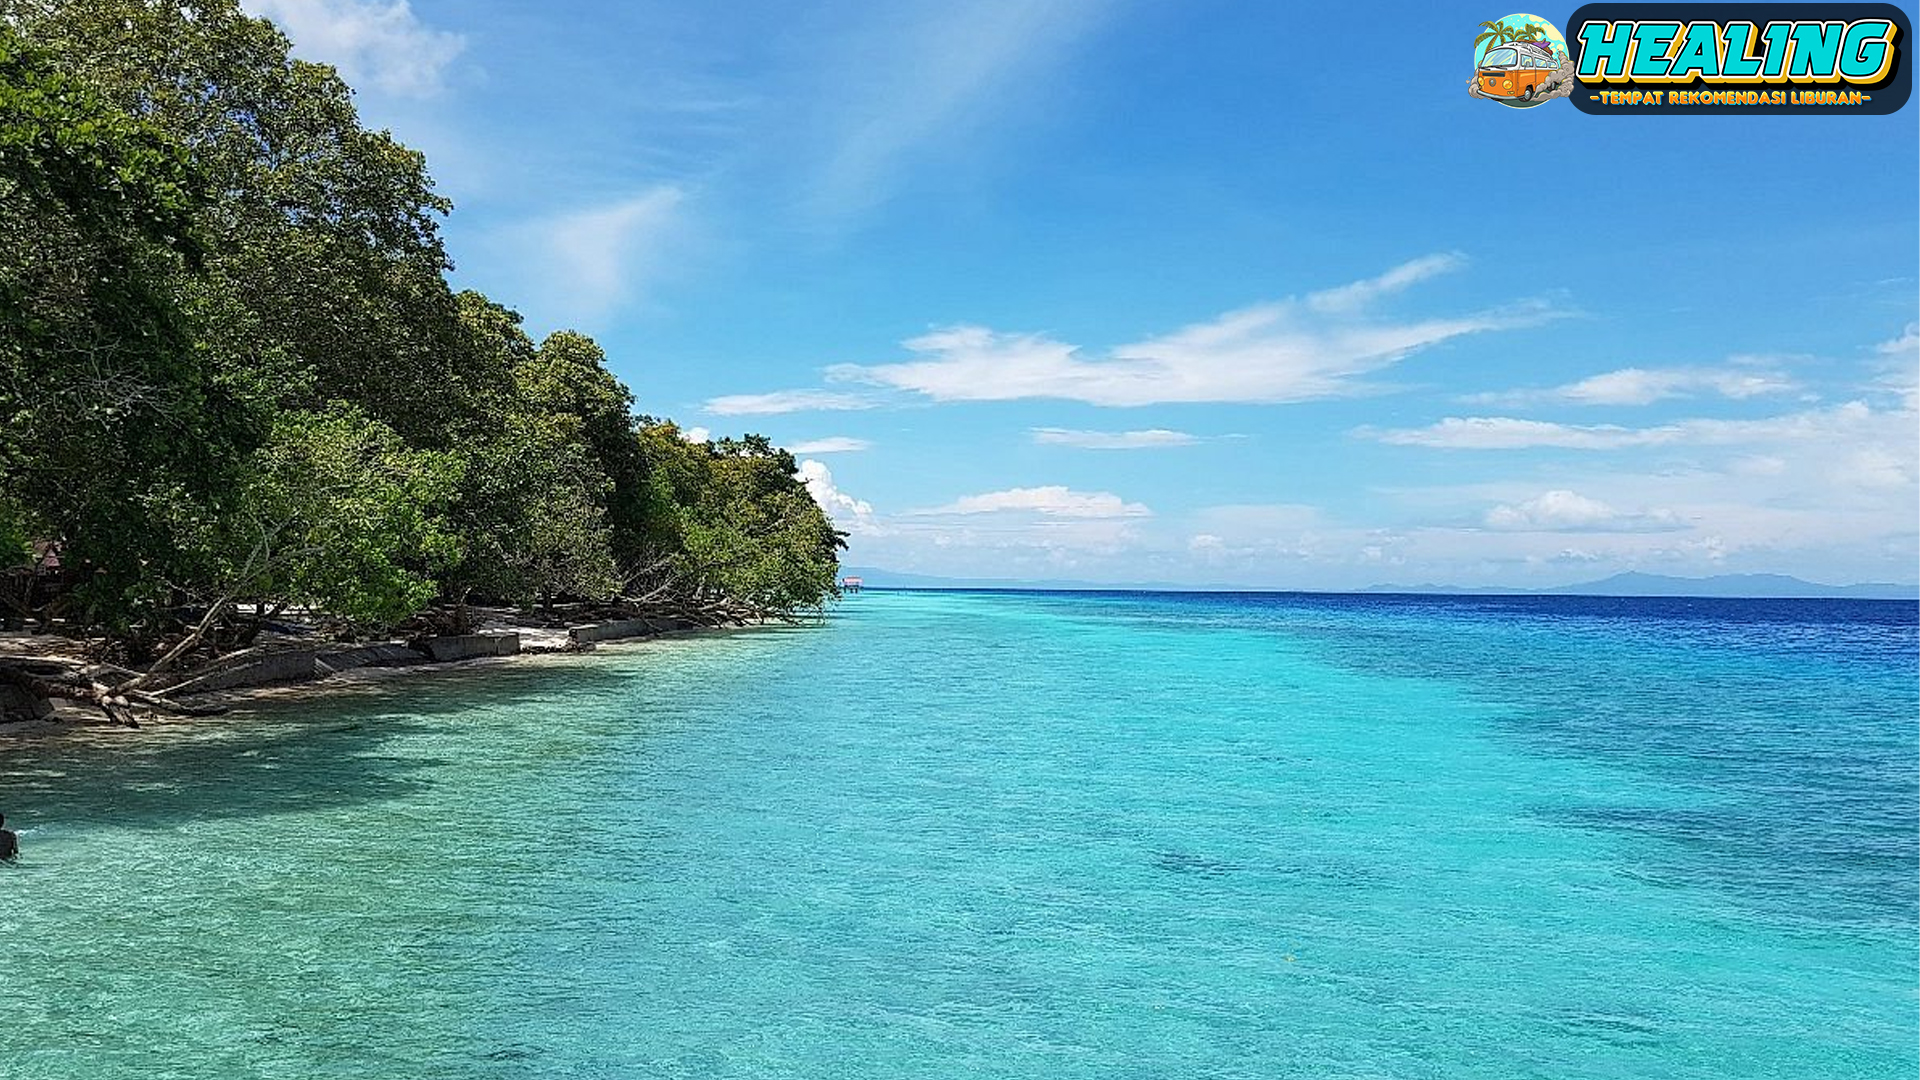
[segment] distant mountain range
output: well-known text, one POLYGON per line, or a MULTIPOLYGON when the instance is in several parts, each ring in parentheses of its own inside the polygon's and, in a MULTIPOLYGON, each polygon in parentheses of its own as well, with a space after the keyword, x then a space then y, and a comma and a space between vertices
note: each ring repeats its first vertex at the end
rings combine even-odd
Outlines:
MULTIPOLYGON (((1920 585, 1888 583, 1821 584, 1779 574, 1735 574, 1690 578, 1626 571, 1597 581, 1548 588, 1472 587, 1427 584, 1417 585, 1383 584, 1352 591, 1373 594, 1659 596, 1723 598, 1832 598, 1920 600, 1920 585)), ((1162 582, 1132 583, 1098 583, 1064 580, 970 579, 899 573, 877 568, 843 567, 842 575, 860 577, 868 587, 912 589, 994 589, 1082 591, 1113 590, 1176 591, 1272 591, 1213 585, 1184 585, 1162 582)))

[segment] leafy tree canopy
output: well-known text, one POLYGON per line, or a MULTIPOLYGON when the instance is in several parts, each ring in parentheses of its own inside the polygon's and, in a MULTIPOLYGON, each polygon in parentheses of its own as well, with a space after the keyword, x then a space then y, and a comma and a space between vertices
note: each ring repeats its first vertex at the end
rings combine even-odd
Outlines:
POLYGON ((332 68, 292 58, 286 37, 230 0, 0 0, 0 559, 12 562, 32 539, 61 546, 67 624, 163 645, 171 663, 237 604, 298 605, 362 626, 390 625, 433 603, 483 600, 532 605, 648 594, 723 596, 776 613, 817 607, 833 595, 840 538, 796 477, 793 457, 758 437, 692 445, 673 424, 634 416, 634 396, 590 337, 563 330, 534 343, 511 308, 449 286, 438 221, 448 210, 418 153, 360 124, 347 87, 332 68))

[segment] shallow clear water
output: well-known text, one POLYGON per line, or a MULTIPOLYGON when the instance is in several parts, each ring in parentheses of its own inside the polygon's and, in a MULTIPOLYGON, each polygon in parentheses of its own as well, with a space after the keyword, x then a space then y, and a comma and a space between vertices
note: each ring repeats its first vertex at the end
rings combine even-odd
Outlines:
POLYGON ((0 871, 0 1075, 12 1080, 89 1077, 1903 1077, 1919 1072, 1920 700, 1914 606, 1884 603, 870 593, 845 603, 827 627, 640 644, 545 664, 395 679, 376 697, 285 706, 189 735, 129 733, 100 747, 0 744, 0 807, 23 833, 24 862, 0 871))

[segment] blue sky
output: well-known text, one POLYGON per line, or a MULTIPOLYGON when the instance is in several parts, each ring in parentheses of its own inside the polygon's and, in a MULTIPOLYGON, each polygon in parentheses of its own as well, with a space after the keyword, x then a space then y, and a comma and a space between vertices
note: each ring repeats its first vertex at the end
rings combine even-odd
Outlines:
POLYGON ((1886 117, 1586 116, 1560 101, 1523 112, 1467 96, 1476 24, 1507 11, 1376 6, 1362 35, 1331 37, 1278 4, 1012 1, 756 3, 246 0, 288 30, 298 54, 336 64, 357 88, 364 118, 423 151, 455 210, 444 227, 459 281, 519 310, 536 336, 570 326, 598 337, 645 410, 715 434, 756 431, 796 450, 816 495, 851 535, 849 563, 939 575, 1342 589, 1382 582, 1551 585, 1632 569, 1682 575, 1767 571, 1828 581, 1915 580, 1920 554, 1916 374, 1920 369, 1920 149, 1914 108, 1886 117))

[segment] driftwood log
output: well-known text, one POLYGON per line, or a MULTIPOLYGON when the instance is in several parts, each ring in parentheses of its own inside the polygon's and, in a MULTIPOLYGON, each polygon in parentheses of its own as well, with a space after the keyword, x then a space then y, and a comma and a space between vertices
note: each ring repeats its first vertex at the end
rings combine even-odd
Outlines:
POLYGON ((138 710, 184 716, 218 715, 225 709, 188 706, 136 689, 125 689, 124 685, 140 674, 130 670, 54 657, 37 657, 0 661, 0 685, 11 686, 40 699, 74 701, 92 705, 100 710, 111 724, 138 728, 138 710), (116 680, 112 682, 103 681, 102 676, 116 680))

